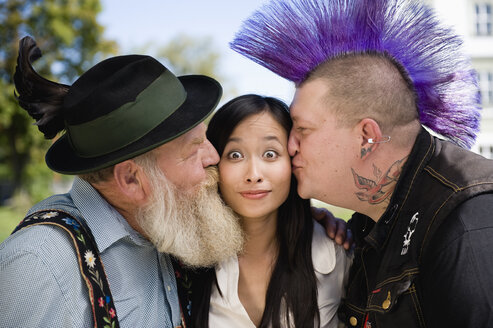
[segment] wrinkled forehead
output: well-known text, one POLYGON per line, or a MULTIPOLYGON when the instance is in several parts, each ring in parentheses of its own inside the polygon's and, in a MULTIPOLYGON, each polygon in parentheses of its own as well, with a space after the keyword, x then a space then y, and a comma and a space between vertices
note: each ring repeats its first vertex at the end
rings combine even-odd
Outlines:
POLYGON ((200 124, 196 126, 179 137, 171 141, 170 143, 174 142, 176 146, 183 147, 189 145, 200 143, 204 142, 206 139, 206 127, 204 123, 200 123, 200 124))
POLYGON ((204 123, 199 124, 187 132, 176 138, 166 143, 155 149, 156 154, 159 156, 172 157, 185 153, 190 150, 196 145, 199 145, 205 141, 206 141, 206 134, 205 136, 206 127, 204 123))

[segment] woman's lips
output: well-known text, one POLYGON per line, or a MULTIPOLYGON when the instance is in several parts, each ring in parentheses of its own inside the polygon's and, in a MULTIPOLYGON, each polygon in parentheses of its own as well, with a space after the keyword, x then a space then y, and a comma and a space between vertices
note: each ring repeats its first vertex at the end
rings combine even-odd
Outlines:
POLYGON ((253 191, 248 191, 240 192, 240 193, 244 198, 251 199, 260 199, 266 197, 269 193, 271 191, 265 190, 251 190, 253 191))

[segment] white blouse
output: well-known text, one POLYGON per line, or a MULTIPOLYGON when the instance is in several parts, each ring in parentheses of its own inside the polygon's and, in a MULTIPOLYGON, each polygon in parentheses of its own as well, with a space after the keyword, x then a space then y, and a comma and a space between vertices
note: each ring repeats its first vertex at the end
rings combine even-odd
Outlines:
MULTIPOLYGON (((337 311, 340 300, 343 295, 344 283, 351 261, 344 248, 338 245, 326 235, 324 228, 314 221, 314 229, 312 241, 312 260, 317 280, 318 294, 317 298, 321 322, 320 327, 337 328, 338 324, 337 311)), ((238 294, 239 266, 237 257, 232 257, 218 265, 216 272, 218 284, 223 296, 222 297, 214 283, 212 288, 209 315, 209 327, 214 328, 229 327, 242 328, 255 328, 240 300, 238 294)))

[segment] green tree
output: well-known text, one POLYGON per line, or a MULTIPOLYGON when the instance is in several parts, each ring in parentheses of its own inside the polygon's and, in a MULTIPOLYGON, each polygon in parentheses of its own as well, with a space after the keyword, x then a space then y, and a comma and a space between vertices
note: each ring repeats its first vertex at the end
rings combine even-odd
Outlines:
MULTIPOLYGON (((158 48, 155 52, 158 59, 159 59, 177 75, 197 74, 206 75, 214 78, 220 82, 223 87, 223 98, 226 98, 237 93, 231 83, 227 83, 229 79, 221 72, 221 66, 222 58, 215 45, 212 37, 195 37, 184 34, 180 34, 171 39, 166 45, 158 48)), ((146 50, 154 45, 149 45, 146 50)))
POLYGON ((201 74, 210 76, 219 79, 219 63, 221 58, 219 53, 214 50, 212 39, 211 37, 194 37, 184 34, 180 34, 171 39, 167 45, 157 49, 156 54, 158 58, 161 58, 171 66, 173 73, 177 75, 194 74, 201 74))
MULTIPOLYGON (((23 36, 30 35, 35 39, 43 54, 42 58, 37 61, 35 65, 38 72, 47 78, 70 85, 76 77, 109 54, 116 52, 117 46, 115 42, 102 39, 104 29, 95 19, 102 8, 99 0, 0 0, 0 182, 12 184, 16 190, 23 187, 32 195, 37 193, 34 186, 48 186, 52 179, 52 173, 47 169, 43 158, 50 141, 44 140, 42 134, 32 125, 33 119, 16 104, 12 77, 15 67, 19 41, 23 36)), ((39 194, 35 198, 43 196, 39 194)))

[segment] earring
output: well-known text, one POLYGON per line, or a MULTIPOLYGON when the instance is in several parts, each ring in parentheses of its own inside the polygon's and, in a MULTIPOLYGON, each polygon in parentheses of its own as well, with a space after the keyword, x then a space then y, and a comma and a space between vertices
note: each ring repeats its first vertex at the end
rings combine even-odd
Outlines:
POLYGON ((382 136, 382 140, 378 141, 374 140, 373 138, 369 138, 368 141, 369 144, 373 144, 386 143, 390 141, 391 139, 391 137, 389 136, 382 136))

